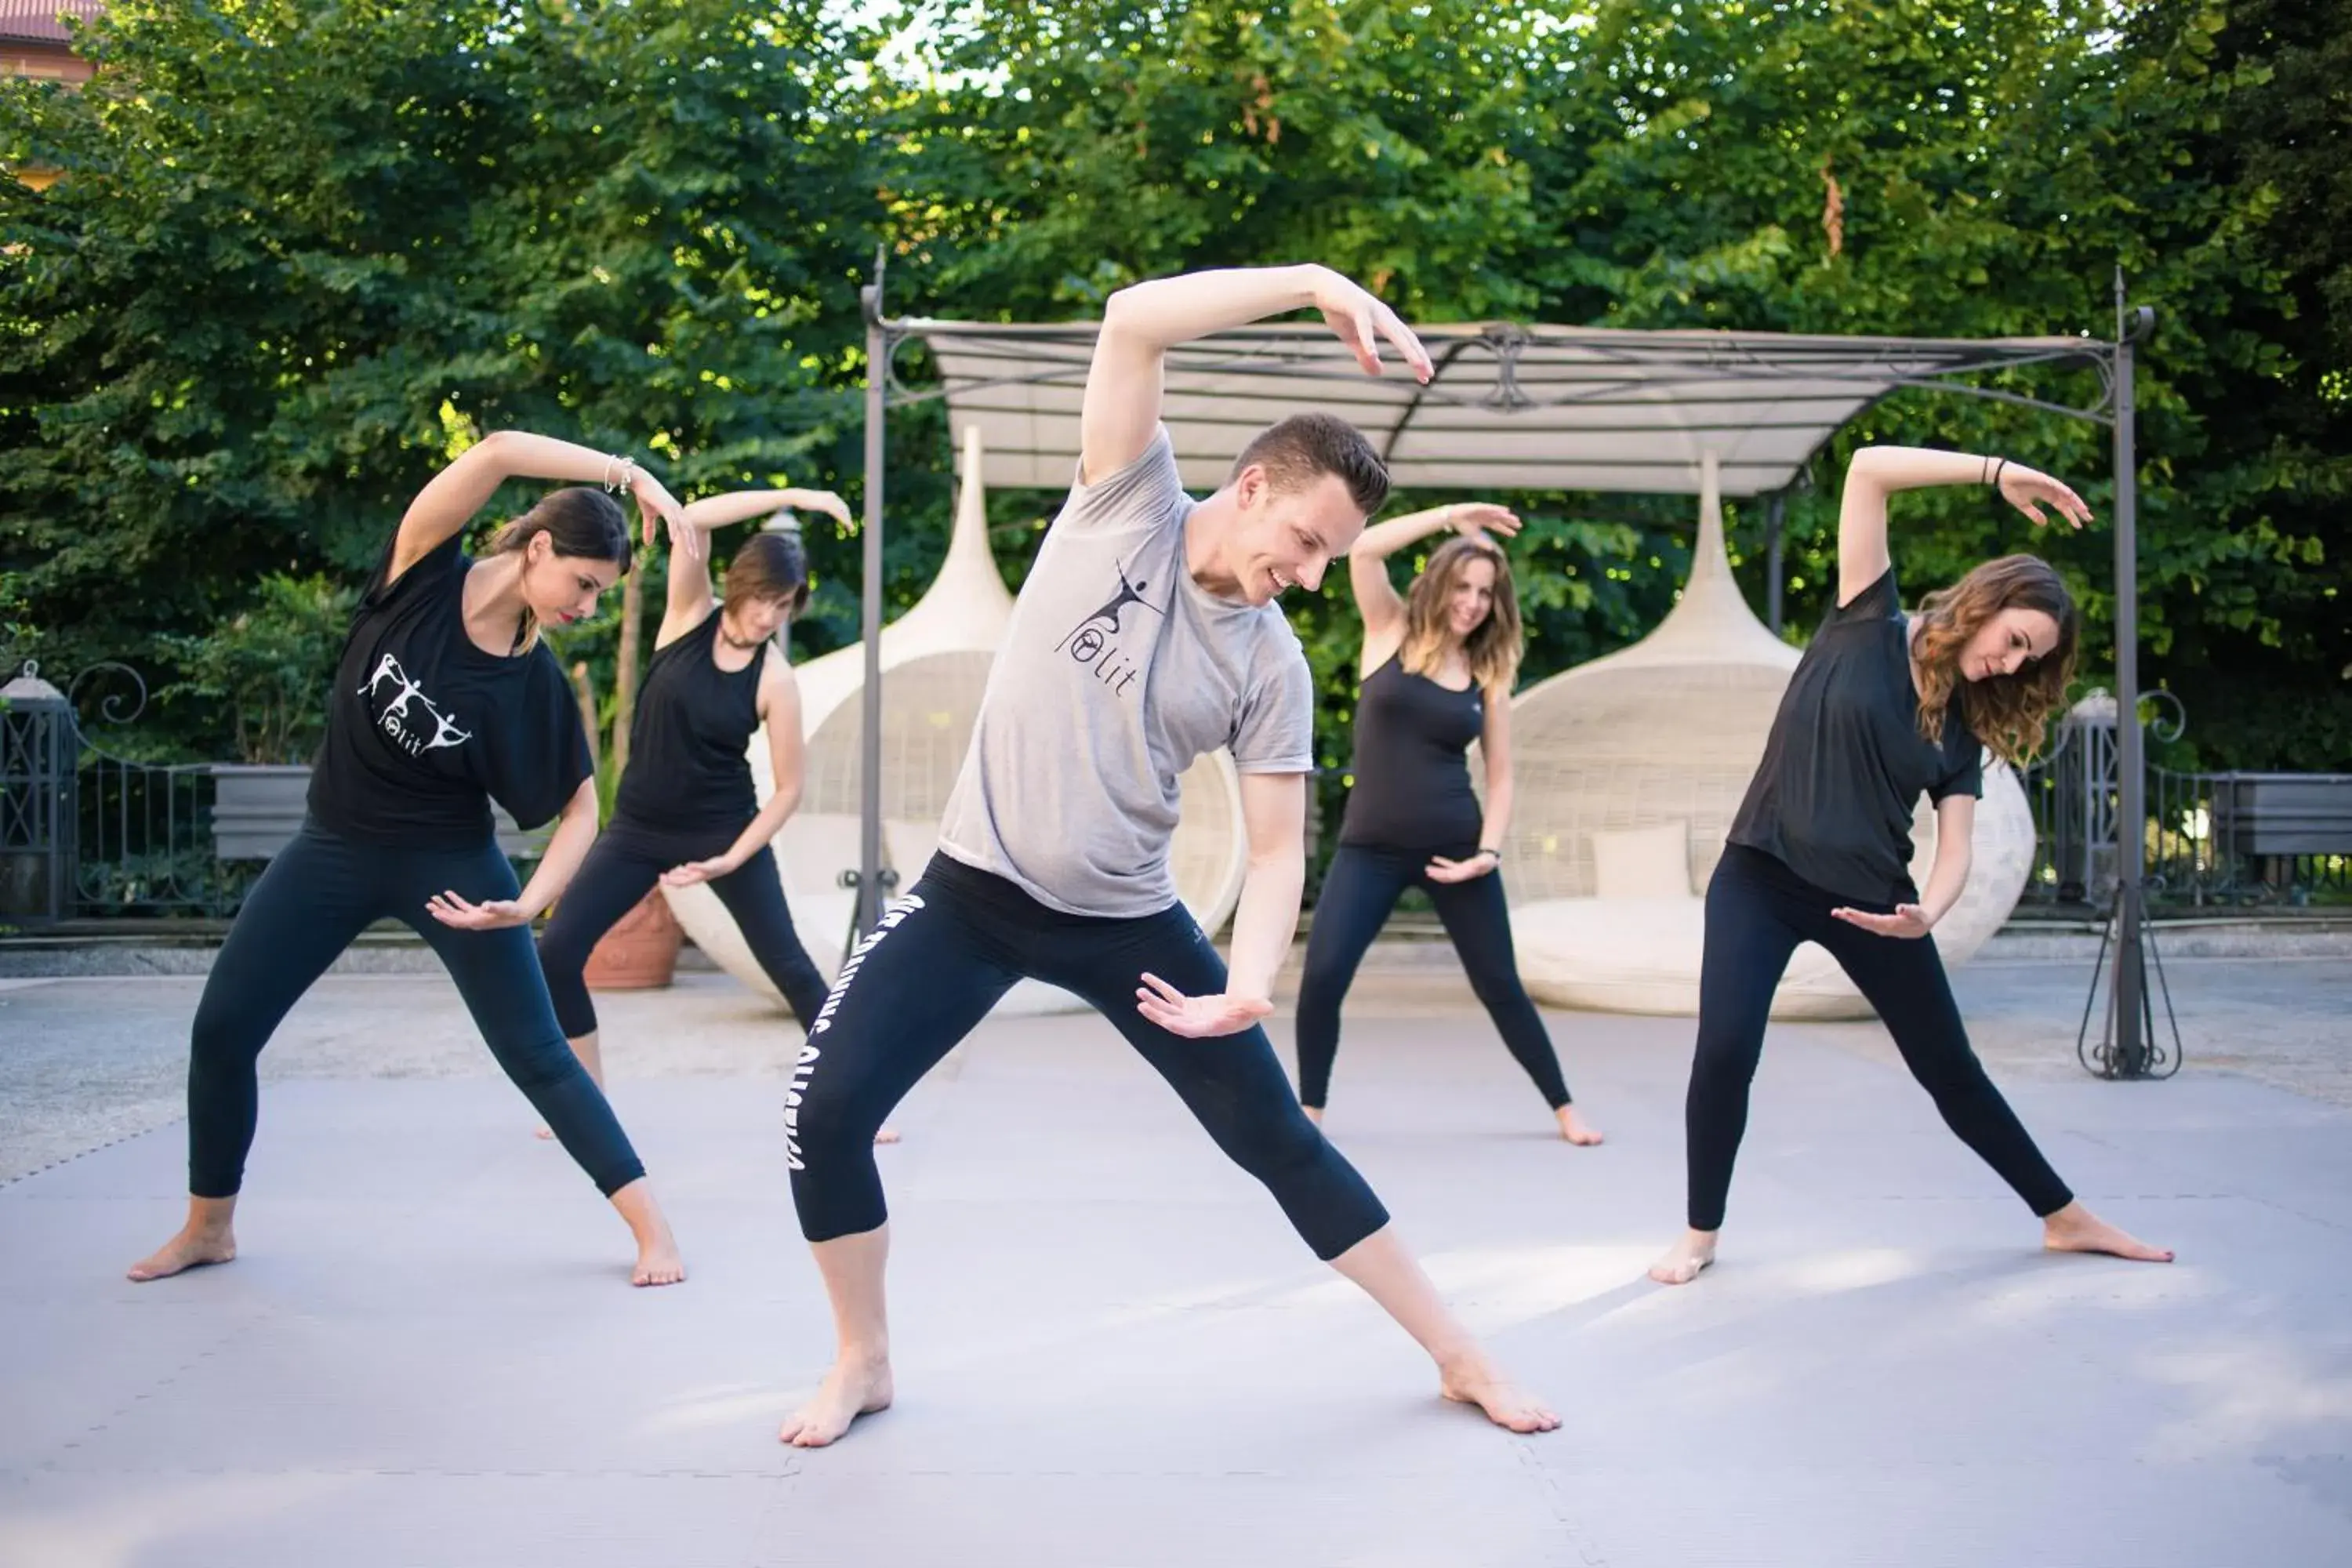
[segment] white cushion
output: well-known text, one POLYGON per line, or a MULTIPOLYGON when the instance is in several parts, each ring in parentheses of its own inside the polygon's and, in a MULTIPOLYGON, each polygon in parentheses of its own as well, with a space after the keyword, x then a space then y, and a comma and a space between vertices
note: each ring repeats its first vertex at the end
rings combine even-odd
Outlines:
MULTIPOLYGON (((1578 899, 1541 900, 1516 907, 1511 912, 1514 943, 1522 977, 1531 994, 1552 1005, 1622 1013, 1692 1016, 1696 1010, 1705 938, 1704 900, 1687 896, 1647 899, 1578 899)), ((1771 1006, 1777 1020, 1868 1017, 1870 1010, 1829 953, 1810 942, 1798 946, 1771 1006)))
POLYGON ((897 890, 902 893, 920 877, 938 847, 939 823, 937 818, 909 819, 886 816, 881 824, 887 859, 900 877, 897 890))
POLYGON ((843 891, 837 879, 841 869, 855 869, 859 864, 860 818, 855 815, 796 812, 783 824, 772 844, 782 868, 782 881, 789 895, 827 896, 843 891))
POLYGON ((1687 822, 1678 819, 1643 828, 1594 833, 1591 836, 1595 867, 1595 896, 1602 900, 1692 898, 1689 864, 1689 830, 1687 822))

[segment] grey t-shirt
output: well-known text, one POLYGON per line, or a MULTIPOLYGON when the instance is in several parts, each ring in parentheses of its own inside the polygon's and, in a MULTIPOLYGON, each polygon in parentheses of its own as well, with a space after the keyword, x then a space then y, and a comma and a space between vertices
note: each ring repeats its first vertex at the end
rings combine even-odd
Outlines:
POLYGON ((1184 524, 1192 511, 1164 427, 1143 454, 1119 471, 1074 487, 1020 593, 1003 644, 994 658, 969 752, 944 814, 939 847, 956 860, 1009 879, 1043 903, 1066 912, 1118 918, 1155 914, 1178 901, 1168 852, 1179 809, 1178 776, 1200 753, 1227 747, 1241 773, 1304 773, 1312 770, 1312 681, 1301 646, 1278 608, 1223 601, 1198 586, 1185 567, 1184 524))

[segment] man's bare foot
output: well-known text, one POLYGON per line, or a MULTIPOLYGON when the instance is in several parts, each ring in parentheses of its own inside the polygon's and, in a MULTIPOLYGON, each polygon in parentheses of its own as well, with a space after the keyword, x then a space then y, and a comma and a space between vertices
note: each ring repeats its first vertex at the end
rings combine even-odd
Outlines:
POLYGON ((1318 1127, 1322 1125, 1324 1114, 1324 1108, 1316 1106, 1307 1106, 1302 1105, 1301 1109, 1307 1119, 1318 1127))
POLYGON ((2077 1200, 2045 1218, 2044 1247, 2047 1250, 2111 1255, 2129 1260, 2169 1263, 2175 1258, 2173 1250, 2149 1246, 2093 1215, 2077 1200))
POLYGON ((1516 1433, 1528 1434, 1555 1430, 1560 1418, 1538 1399, 1517 1387, 1496 1368, 1482 1351, 1474 1351, 1441 1365, 1441 1393, 1445 1399, 1478 1406, 1491 1421, 1516 1433))
POLYGON ((881 1411, 891 1404, 895 1394, 892 1374, 887 1357, 874 1358, 845 1352, 835 1362, 814 1395, 782 1423, 778 1435, 781 1443, 802 1447, 822 1447, 839 1439, 858 1416, 881 1411))
POLYGON ((1562 1138, 1576 1146, 1591 1146, 1600 1144, 1604 1141, 1601 1132, 1581 1121, 1573 1105, 1559 1106, 1555 1112, 1562 1138))
POLYGON ((1718 1233, 1686 1230, 1683 1237, 1648 1269, 1649 1278, 1663 1284, 1682 1285, 1691 1281, 1714 1262, 1718 1233))
POLYGON ((128 1268, 127 1278, 133 1282, 151 1282, 199 1267, 227 1263, 236 1257, 233 1232, 226 1227, 185 1227, 156 1252, 128 1268))
POLYGON ((895 1144, 900 1142, 901 1134, 892 1127, 886 1125, 878 1130, 874 1139, 875 1145, 895 1144))

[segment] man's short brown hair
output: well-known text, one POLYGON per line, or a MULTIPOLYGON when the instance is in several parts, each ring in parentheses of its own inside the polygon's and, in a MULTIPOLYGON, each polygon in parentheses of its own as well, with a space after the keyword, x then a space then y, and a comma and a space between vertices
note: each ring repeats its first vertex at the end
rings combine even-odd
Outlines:
POLYGON ((1339 477, 1360 510, 1369 518, 1384 504, 1390 486, 1389 471, 1365 436, 1348 421, 1318 411, 1292 416, 1269 427, 1253 438, 1234 461, 1228 482, 1254 463, 1264 467, 1277 491, 1297 490, 1326 474, 1339 477))

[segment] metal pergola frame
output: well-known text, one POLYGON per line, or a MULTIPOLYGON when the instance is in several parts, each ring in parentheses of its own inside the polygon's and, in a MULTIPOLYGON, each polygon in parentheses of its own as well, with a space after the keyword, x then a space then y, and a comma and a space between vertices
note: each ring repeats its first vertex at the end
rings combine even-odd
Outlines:
MULTIPOLYGON (((1245 407, 1252 393, 1352 416, 1381 446, 1398 487, 1695 493, 1704 438, 1783 431, 1790 439, 1769 460, 1724 468, 1723 495, 1769 497, 1770 620, 1780 627, 1780 506, 1788 488, 1837 430, 1898 389, 1924 389, 1975 397, 2110 427, 2113 439, 2120 830, 2110 1017, 2118 1077, 2147 1075, 2151 1025, 2145 975, 2145 749, 2138 723, 2134 374, 2136 348, 2153 331, 2153 310, 2128 306, 2117 274, 2116 337, 1956 340, 1519 326, 1510 322, 1417 328, 1438 366, 1427 386, 1370 382, 1320 325, 1262 325, 1219 332, 1170 353, 1169 397, 1195 399, 1188 422, 1230 450, 1178 454, 1222 468, 1246 437, 1273 420, 1245 407), (1538 416, 1564 420, 1558 452, 1472 460, 1458 473, 1418 447, 1497 431, 1538 416), (2059 363, 2095 370, 2102 395, 2086 406, 2053 402, 1965 379, 1991 371, 2059 363), (1812 419, 1773 422, 1690 412, 1740 404, 1815 407, 1812 419), (1684 458, 1628 457, 1626 448, 1662 432, 1691 447, 1684 458), (1383 433, 1365 414, 1402 408, 1383 433), (1586 416, 1608 409, 1641 410, 1610 418, 1586 416)), ((889 318, 884 308, 885 258, 877 252, 873 280, 860 289, 866 334, 860 838, 855 931, 862 937, 878 923, 888 889, 881 866, 880 807, 885 430, 888 410, 944 398, 968 417, 1067 418, 1083 384, 1097 323, 1007 324, 889 318), (898 350, 921 338, 945 363, 961 354, 984 369, 930 386, 910 387, 896 374, 898 350)), ((988 482, 1008 488, 1066 488, 1076 452, 1033 440, 1028 450, 991 447, 988 482)))

